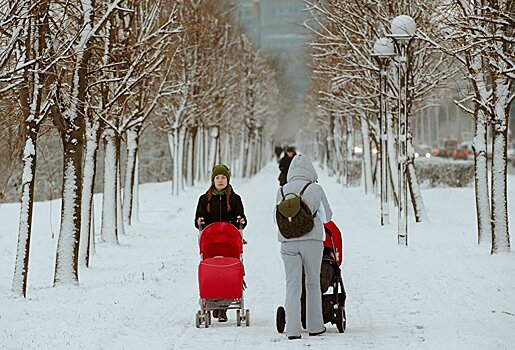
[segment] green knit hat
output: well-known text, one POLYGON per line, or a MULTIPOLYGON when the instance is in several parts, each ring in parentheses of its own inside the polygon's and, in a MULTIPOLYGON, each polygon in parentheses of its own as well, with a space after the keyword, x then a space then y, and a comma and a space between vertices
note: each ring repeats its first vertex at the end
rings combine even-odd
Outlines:
POLYGON ((230 171, 228 167, 226 165, 222 164, 218 164, 213 167, 211 177, 211 181, 213 181, 216 176, 219 175, 224 175, 227 179, 229 182, 230 176, 230 171))

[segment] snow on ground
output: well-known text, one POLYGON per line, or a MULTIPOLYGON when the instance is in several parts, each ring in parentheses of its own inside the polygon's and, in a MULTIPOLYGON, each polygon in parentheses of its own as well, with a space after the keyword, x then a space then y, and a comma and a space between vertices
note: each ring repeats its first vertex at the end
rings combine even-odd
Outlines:
MULTIPOLYGON (((170 196, 171 183, 147 184, 141 186, 141 222, 127 229, 118 247, 97 243, 90 270, 80 271, 80 287, 52 287, 59 222, 59 201, 36 203, 34 213, 34 232, 31 247, 28 299, 13 298, 10 292, 17 236, 19 204, 2 204, 0 210, 0 349, 293 349, 302 347, 348 349, 515 349, 515 253, 490 256, 488 246, 476 246, 473 188, 424 189, 423 194, 431 222, 421 224, 409 223, 409 247, 398 247, 396 240, 396 215, 387 227, 380 228, 378 197, 364 196, 360 188, 344 189, 320 169, 320 182, 325 188, 335 213, 334 219, 344 233, 345 255, 343 275, 348 296, 346 307, 348 320, 346 333, 340 335, 334 325, 328 325, 328 334, 313 338, 303 334, 302 340, 290 342, 275 330, 275 311, 284 299, 284 273, 272 217, 277 183, 277 166, 272 163, 251 180, 233 180, 234 189, 242 196, 249 222, 245 235, 249 242, 245 252, 247 290, 245 294, 247 307, 251 309, 251 327, 235 327, 234 311, 229 312, 229 323, 215 323, 209 328, 195 328, 194 315, 198 307, 197 268, 198 264, 197 233, 192 224, 197 197, 206 190, 207 184, 189 189, 178 197, 170 196)), ((515 176, 510 176, 510 217, 514 218, 515 176)), ((101 196, 95 196, 96 228, 100 228, 101 196)), ((515 227, 512 219, 510 225, 513 234, 515 227)))

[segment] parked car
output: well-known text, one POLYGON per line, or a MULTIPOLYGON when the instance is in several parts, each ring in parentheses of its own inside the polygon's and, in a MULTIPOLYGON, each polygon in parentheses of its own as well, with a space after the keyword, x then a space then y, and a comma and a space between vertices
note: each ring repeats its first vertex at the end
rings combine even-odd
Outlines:
POLYGON ((431 152, 432 154, 433 147, 429 145, 423 144, 417 144, 419 145, 414 145, 414 154, 415 158, 422 157, 429 158, 432 156, 431 152))
POLYGON ((459 145, 457 149, 453 152, 453 158, 456 159, 460 159, 464 160, 469 159, 473 159, 474 153, 472 145, 472 141, 464 141, 459 144, 459 145))
POLYGON ((458 141, 454 139, 445 139, 443 142, 443 147, 437 148, 433 150, 432 155, 435 156, 449 158, 449 157, 453 157, 453 153, 458 147, 458 141))
POLYGON ((461 148, 465 148, 469 154, 470 155, 468 156, 473 155, 472 141, 464 141, 460 143, 459 147, 461 148))
POLYGON ((468 159, 470 155, 468 151, 465 147, 461 147, 453 151, 453 158, 456 160, 466 160, 468 159))

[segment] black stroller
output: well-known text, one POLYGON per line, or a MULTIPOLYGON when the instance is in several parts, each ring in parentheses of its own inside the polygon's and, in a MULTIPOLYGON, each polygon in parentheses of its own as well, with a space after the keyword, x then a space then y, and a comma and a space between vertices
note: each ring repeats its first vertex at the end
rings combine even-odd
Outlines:
MULTIPOLYGON (((324 253, 322 261, 321 272, 322 305, 323 317, 324 323, 328 323, 335 324, 339 332, 342 333, 346 330, 346 317, 345 308, 346 294, 341 273, 340 266, 342 262, 342 239, 340 229, 331 221, 323 225, 326 232, 326 239, 324 242, 324 253), (331 286, 331 291, 326 293, 331 286)), ((286 314, 283 306, 279 306, 276 313, 276 328, 279 333, 283 333, 286 325, 286 314)), ((301 319, 303 328, 306 328, 305 314, 305 290, 303 281, 303 290, 301 298, 301 319)))

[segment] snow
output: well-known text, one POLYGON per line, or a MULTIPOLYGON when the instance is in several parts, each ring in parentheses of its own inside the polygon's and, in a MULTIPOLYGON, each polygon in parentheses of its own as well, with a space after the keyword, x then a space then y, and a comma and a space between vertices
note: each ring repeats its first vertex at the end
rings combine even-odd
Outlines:
MULTIPOLYGON (((175 349, 291 349, 306 346, 316 349, 513 349, 515 345, 515 285, 512 280, 515 269, 515 253, 502 253, 491 256, 489 245, 476 246, 474 187, 421 189, 431 222, 417 224, 410 215, 408 248, 397 246, 396 220, 390 225, 380 227, 379 197, 364 196, 361 188, 344 189, 319 168, 320 183, 325 189, 335 214, 333 218, 343 231, 345 255, 343 276, 348 296, 346 307, 348 320, 346 333, 339 334, 334 325, 327 324, 328 334, 312 338, 303 333, 301 340, 290 342, 275 330, 275 309, 284 303, 284 274, 272 214, 277 185, 277 166, 274 162, 250 180, 231 179, 236 192, 242 196, 249 224, 244 234, 249 243, 245 247, 246 283, 245 304, 251 311, 251 327, 235 327, 234 311, 229 312, 229 323, 216 323, 210 328, 195 329, 194 315, 198 307, 197 267, 199 262, 196 232, 192 224, 197 199, 207 188, 207 183, 189 188, 178 198, 170 194, 170 183, 146 184, 140 187, 140 221, 127 228, 127 234, 120 237, 120 245, 114 246, 96 241, 96 252, 91 258, 91 267, 80 271, 80 285, 52 287, 57 239, 53 238, 59 227, 60 200, 36 203, 34 209, 34 222, 27 299, 13 297, 10 291, 20 204, 2 204, 0 208, 0 349, 175 349)), ((95 195, 96 233, 100 232, 102 195, 95 195)), ((508 199, 515 197, 515 176, 509 176, 508 199)), ((514 217, 515 206, 510 201, 509 216, 514 217)))

